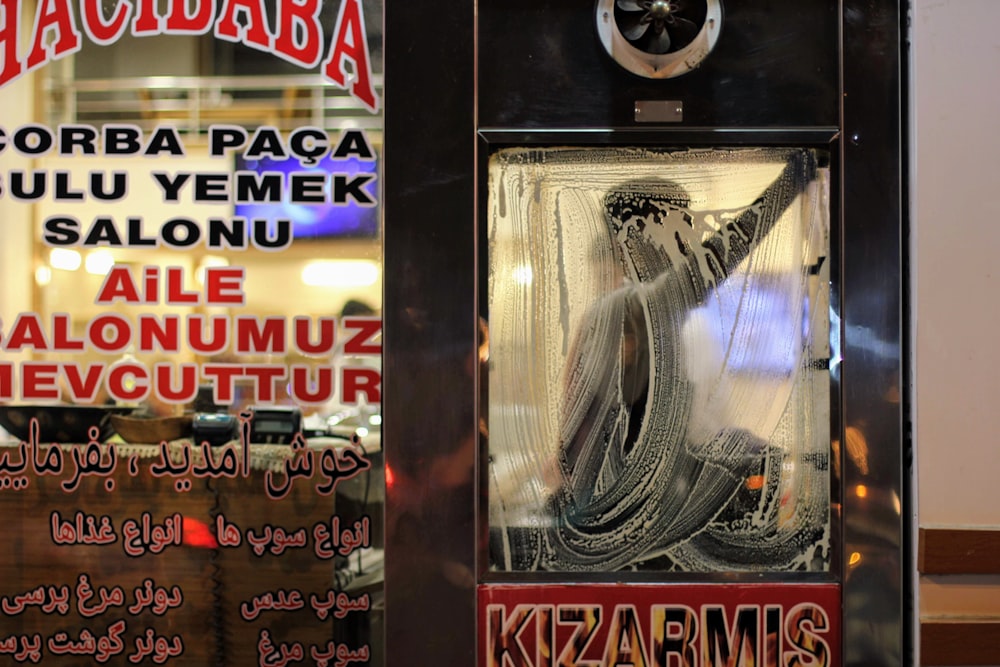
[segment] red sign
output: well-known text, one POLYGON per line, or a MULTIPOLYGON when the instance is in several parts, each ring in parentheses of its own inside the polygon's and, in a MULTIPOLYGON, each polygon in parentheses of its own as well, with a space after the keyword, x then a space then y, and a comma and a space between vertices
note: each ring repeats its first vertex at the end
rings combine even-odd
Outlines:
POLYGON ((479 666, 486 667, 827 667, 840 663, 840 587, 835 584, 594 584, 567 585, 511 584, 479 587, 479 666))
MULTIPOLYGON (((210 30, 218 39, 241 43, 251 48, 269 53, 307 69, 320 65, 325 40, 319 17, 321 0, 278 3, 277 16, 269 16, 264 4, 226 0, 219 11, 215 1, 197 0, 193 3, 173 2, 165 15, 160 13, 156 0, 101 2, 94 0, 51 0, 39 3, 30 35, 31 46, 26 52, 21 47, 22 3, 15 0, 0 0, 0 88, 26 72, 79 51, 85 33, 90 40, 99 45, 113 44, 127 32, 134 36, 207 34, 210 30), (269 25, 275 25, 275 33, 270 32, 269 25)), ((343 0, 322 68, 325 77, 341 88, 347 89, 373 113, 378 112, 379 100, 374 90, 361 0, 343 0)))

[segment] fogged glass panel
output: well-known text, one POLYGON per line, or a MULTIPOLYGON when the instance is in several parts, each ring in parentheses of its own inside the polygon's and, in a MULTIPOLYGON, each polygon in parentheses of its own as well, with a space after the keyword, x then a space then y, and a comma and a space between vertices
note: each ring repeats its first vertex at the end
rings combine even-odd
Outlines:
POLYGON ((829 565, 830 511, 828 216, 828 174, 811 149, 761 149, 666 151, 624 148, 578 149, 504 149, 490 157, 487 214, 490 355, 488 381, 490 559, 494 571, 607 571, 623 569, 670 571, 825 571, 829 565))

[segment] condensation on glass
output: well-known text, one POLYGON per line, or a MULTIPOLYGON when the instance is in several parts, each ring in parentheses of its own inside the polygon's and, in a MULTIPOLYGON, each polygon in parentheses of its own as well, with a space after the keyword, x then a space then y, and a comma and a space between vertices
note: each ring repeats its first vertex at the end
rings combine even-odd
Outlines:
POLYGON ((830 562, 830 442, 829 175, 812 149, 756 148, 669 151, 619 148, 516 148, 497 151, 490 158, 487 209, 489 362, 488 385, 490 568, 495 571, 828 571, 830 562))

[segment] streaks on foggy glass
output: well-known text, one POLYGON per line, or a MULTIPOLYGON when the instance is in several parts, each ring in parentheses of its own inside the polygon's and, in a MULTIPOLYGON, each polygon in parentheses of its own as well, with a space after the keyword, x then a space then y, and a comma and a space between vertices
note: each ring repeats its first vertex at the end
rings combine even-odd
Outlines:
POLYGON ((488 211, 490 363, 488 385, 491 567, 500 570, 608 570, 631 568, 684 571, 826 569, 829 561, 829 377, 822 363, 829 355, 828 290, 823 258, 827 253, 826 178, 811 150, 747 149, 669 152, 615 148, 502 150, 490 158, 488 211))

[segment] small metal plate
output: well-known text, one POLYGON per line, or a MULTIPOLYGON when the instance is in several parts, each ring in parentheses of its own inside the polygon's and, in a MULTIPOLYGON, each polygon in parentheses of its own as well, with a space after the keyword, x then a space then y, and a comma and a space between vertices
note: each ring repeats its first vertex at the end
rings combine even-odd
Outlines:
POLYGON ((671 100, 651 100, 641 101, 637 100, 634 105, 635 109, 634 118, 636 122, 655 123, 674 123, 683 121, 683 102, 671 100))

